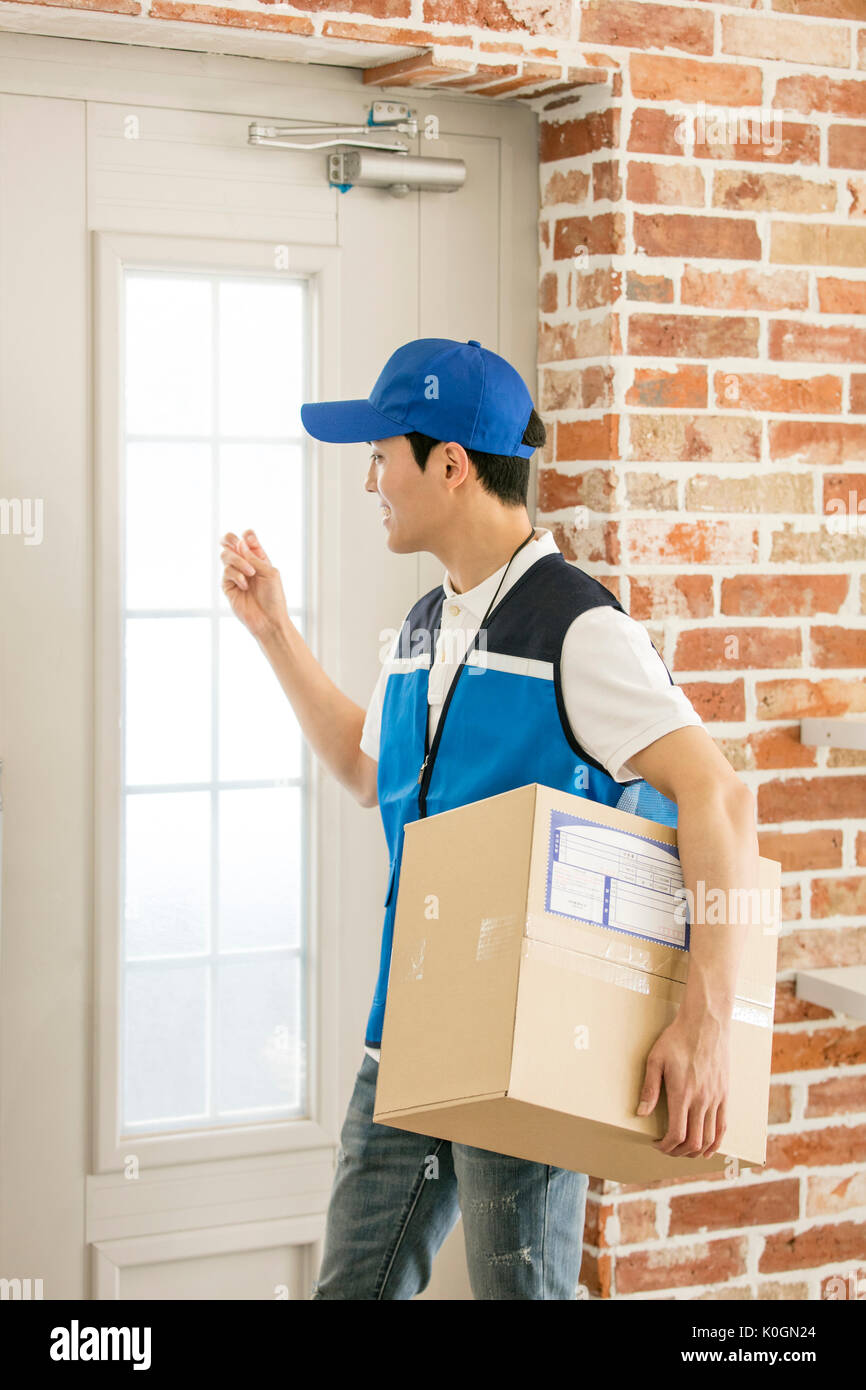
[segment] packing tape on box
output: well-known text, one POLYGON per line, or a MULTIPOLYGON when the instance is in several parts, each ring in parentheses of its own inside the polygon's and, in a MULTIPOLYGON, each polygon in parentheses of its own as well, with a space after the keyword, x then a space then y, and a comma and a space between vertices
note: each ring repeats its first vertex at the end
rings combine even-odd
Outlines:
POLYGON ((767 1028, 772 1028, 772 1012, 769 1008, 752 1004, 736 998, 731 1016, 733 1020, 744 1022, 767 1028))
MULTIPOLYGON (((538 912, 526 914, 526 937, 558 948, 605 960, 651 974, 655 977, 686 981, 681 964, 686 954, 680 948, 655 941, 649 948, 642 938, 605 927, 590 927, 576 919, 563 919, 538 912), (666 950, 668 954, 664 957, 659 953, 666 950), (666 963, 670 968, 670 973, 666 973, 666 963)), ((764 981, 741 975, 738 980, 738 994, 746 1002, 760 1008, 774 1008, 774 993, 764 981)))
MULTIPOLYGON (((522 954, 525 959, 536 960, 577 971, 585 976, 648 996, 651 994, 677 1004, 682 1000, 683 983, 634 968, 619 962, 526 937, 522 946, 522 954)), ((731 1019, 765 1028, 772 1028, 772 1010, 737 998, 732 1011, 731 1019)))
MULTIPOLYGON (((652 943, 653 950, 640 938, 608 928, 591 927, 574 918, 557 917, 555 921, 544 913, 527 913, 525 919, 527 937, 564 949, 576 951, 645 971, 652 971, 654 964, 658 966, 658 950, 665 949, 662 943, 652 943), (551 940, 551 936, 563 939, 551 940)), ((669 946, 671 958, 682 959, 684 953, 679 947, 669 946)))
POLYGON ((498 918, 483 918, 481 921, 476 952, 476 960, 486 959, 506 953, 512 949, 512 944, 516 938, 522 937, 524 928, 524 918, 513 914, 498 918))
POLYGON ((609 960, 533 939, 528 938, 523 941, 522 952, 525 959, 536 960, 571 969, 593 978, 647 995, 651 993, 650 980, 654 980, 659 987, 658 992, 671 999, 675 993, 668 988, 673 983, 662 977, 654 977, 616 961, 609 960))

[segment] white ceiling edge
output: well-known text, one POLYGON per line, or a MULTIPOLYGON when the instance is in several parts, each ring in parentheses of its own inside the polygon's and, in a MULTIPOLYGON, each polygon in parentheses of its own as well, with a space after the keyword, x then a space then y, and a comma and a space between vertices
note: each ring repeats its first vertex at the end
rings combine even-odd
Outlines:
POLYGON ((232 26, 155 20, 147 18, 86 11, 57 10, 41 5, 4 3, 0 15, 0 30, 42 36, 117 43, 160 48, 342 67, 367 68, 418 55, 426 51, 424 47, 365 42, 355 40, 236 28, 232 26))

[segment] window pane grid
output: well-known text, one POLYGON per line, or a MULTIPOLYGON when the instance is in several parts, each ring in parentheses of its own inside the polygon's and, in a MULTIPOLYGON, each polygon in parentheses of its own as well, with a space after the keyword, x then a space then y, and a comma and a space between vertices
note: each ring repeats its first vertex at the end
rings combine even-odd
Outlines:
MULTIPOLYGON (((126 658, 123 669, 124 964, 123 1132, 185 1130, 307 1115, 306 1034, 309 765, 288 705, 269 669, 284 724, 277 723, 271 698, 271 728, 283 734, 272 754, 255 725, 232 716, 232 674, 239 668, 236 633, 248 644, 243 683, 252 683, 261 660, 221 591, 222 564, 210 564, 209 605, 162 606, 129 602, 125 564, 123 602, 126 658), (195 669, 207 645, 208 708, 193 699, 189 709, 202 711, 210 776, 188 777, 197 749, 175 748, 179 775, 150 777, 167 759, 134 760, 139 775, 127 778, 130 731, 129 673, 158 671, 174 685, 185 660, 195 669), (129 814, 136 806, 153 810, 138 818, 139 913, 129 911, 129 814), (234 772, 258 755, 260 771, 288 756, 295 773, 270 777, 221 775, 226 758, 234 772), (170 941, 175 921, 165 921, 167 902, 158 900, 161 883, 181 895, 176 926, 184 925, 188 940, 170 941), (188 826, 194 850, 191 874, 184 854, 172 842, 172 818, 180 807, 185 851, 188 826), (131 950, 130 914, 159 943, 156 950, 131 950), (152 892, 146 850, 156 854, 152 892), (177 1072, 161 1086, 160 1064, 177 1072), (159 664, 160 642, 172 662, 159 664), (207 874, 202 878, 205 819, 207 874)), ((254 383, 239 389, 227 379, 225 358, 234 354, 234 371, 243 349, 239 345, 248 315, 297 364, 291 384, 298 401, 307 394, 308 299, 300 280, 186 273, 127 271, 127 305, 135 281, 162 301, 152 318, 173 323, 174 304, 166 311, 168 285, 209 323, 209 382, 165 392, 166 400, 156 400, 155 417, 176 411, 177 429, 147 428, 146 395, 127 377, 127 413, 137 426, 125 435, 127 460, 140 450, 139 469, 156 455, 167 477, 176 461, 198 468, 207 457, 209 506, 207 508, 213 555, 218 561, 216 538, 226 529, 222 487, 228 477, 232 512, 240 500, 276 529, 277 516, 298 528, 285 547, 294 551, 288 611, 302 630, 308 608, 302 558, 307 492, 306 443, 301 430, 253 432, 236 429, 244 414, 263 405, 254 383), (223 431, 222 402, 226 394, 234 428, 223 431), (223 310, 228 305, 228 333, 223 333, 223 310)), ((136 597, 154 581, 148 543, 159 549, 161 536, 147 534, 148 488, 136 479, 139 500, 144 498, 144 535, 140 535, 136 597)), ((159 383, 159 371, 136 344, 146 388, 159 383)), ((142 695, 131 682, 141 749, 142 695)), ((187 328, 186 339, 203 341, 201 323, 187 328)), ((128 561, 130 535, 135 536, 135 513, 127 516, 128 561)), ((284 571, 271 543, 264 541, 281 573, 284 571)), ((141 317, 138 332, 147 337, 147 314, 141 317)), ((265 403, 272 419, 284 408, 265 403)), ((244 713, 235 687, 234 714, 244 713)), ((189 566, 188 584, 199 581, 189 566)))
POLYGON ((149 967, 169 968, 174 967, 183 968, 187 966, 208 964, 215 959, 238 960, 254 957, 274 959, 282 958, 302 960, 305 949, 300 945, 276 947, 252 947, 240 948, 235 951, 223 950, 219 952, 207 951, 198 954, 168 955, 135 958, 128 960, 127 967, 130 972, 149 967))
POLYGON ((253 790, 274 787, 304 787, 303 779, 298 778, 255 780, 184 782, 179 780, 166 783, 127 784, 125 791, 128 796, 153 794, 159 792, 218 791, 253 790))
MULTIPOLYGON (((271 444, 297 445, 306 443, 302 434, 291 434, 274 436, 254 435, 234 435, 227 433, 217 436, 211 432, 201 434, 184 434, 181 439, 184 443, 209 445, 218 439, 219 443, 249 445, 260 443, 264 440, 271 444)), ((172 434, 146 433, 130 433, 125 436, 128 444, 176 443, 182 437, 172 434)))

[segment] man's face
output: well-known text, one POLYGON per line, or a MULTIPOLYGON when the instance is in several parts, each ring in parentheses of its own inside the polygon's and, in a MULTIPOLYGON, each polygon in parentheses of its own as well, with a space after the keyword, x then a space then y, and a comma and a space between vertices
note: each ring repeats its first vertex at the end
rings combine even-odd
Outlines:
POLYGON ((432 466, 435 449, 431 453, 426 469, 422 471, 416 462, 407 438, 403 435, 369 442, 370 460, 365 485, 367 492, 377 493, 381 511, 382 524, 386 531, 389 549, 398 553, 412 553, 429 548, 428 539, 436 533, 442 498, 436 484, 436 469, 432 466))

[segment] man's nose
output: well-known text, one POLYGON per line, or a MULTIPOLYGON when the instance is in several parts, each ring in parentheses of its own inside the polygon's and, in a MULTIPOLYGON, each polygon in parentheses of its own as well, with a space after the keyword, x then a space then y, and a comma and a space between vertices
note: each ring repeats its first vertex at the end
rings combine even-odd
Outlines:
POLYGON ((377 491, 375 476, 375 466, 371 463, 369 467, 364 486, 366 491, 377 491))

